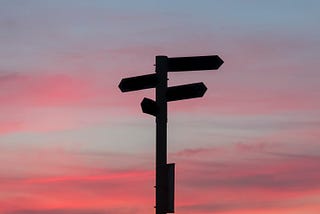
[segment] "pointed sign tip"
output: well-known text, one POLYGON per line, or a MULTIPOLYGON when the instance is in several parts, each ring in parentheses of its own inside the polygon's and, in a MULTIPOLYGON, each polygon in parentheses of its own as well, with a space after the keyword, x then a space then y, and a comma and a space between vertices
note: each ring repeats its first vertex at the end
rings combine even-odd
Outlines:
POLYGON ((140 90, 152 88, 156 87, 158 80, 156 74, 146 74, 148 75, 137 76, 128 78, 124 78, 120 81, 119 86, 119 87, 122 92, 127 92, 140 90))
POLYGON ((195 83, 183 85, 173 86, 168 88, 167 90, 166 97, 167 101, 175 101, 185 99, 197 98, 202 97, 205 93, 207 89, 207 88, 203 82, 199 82, 201 83, 195 83))
POLYGON ((158 111, 156 102, 153 100, 148 98, 144 98, 141 103, 142 112, 148 114, 155 116, 157 115, 157 111, 158 111))
POLYGON ((217 55, 210 55, 206 56, 200 56, 182 57, 178 57, 168 58, 168 71, 171 72, 191 71, 204 70, 216 70, 225 62, 217 55))
POLYGON ((219 68, 223 63, 224 65, 224 61, 218 56, 217 55, 218 67, 219 68))
POLYGON ((123 78, 118 85, 118 88, 122 91, 120 92, 125 92, 123 85, 123 78))

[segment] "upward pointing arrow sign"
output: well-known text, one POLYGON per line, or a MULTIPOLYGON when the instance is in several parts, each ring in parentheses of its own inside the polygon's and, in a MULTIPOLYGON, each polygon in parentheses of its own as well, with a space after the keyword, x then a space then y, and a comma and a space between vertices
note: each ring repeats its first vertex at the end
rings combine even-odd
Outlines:
POLYGON ((224 62, 218 55, 210 55, 208 56, 200 56, 186 57, 182 57, 168 58, 168 71, 171 72, 187 71, 206 70, 215 70, 219 68, 224 62))

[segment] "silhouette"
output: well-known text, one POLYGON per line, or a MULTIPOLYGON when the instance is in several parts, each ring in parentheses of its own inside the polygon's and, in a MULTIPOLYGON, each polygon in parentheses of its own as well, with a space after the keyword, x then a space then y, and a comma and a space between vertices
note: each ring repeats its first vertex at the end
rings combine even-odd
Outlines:
POLYGON ((207 89, 204 83, 196 83, 171 87, 168 87, 167 82, 168 81, 167 74, 169 72, 174 72, 200 70, 216 70, 223 64, 223 60, 218 55, 211 55, 209 56, 179 57, 173 58, 169 58, 166 56, 156 56, 156 73, 140 76, 122 79, 119 85, 120 90, 123 92, 127 92, 151 88, 156 88, 156 101, 145 97, 141 103, 142 112, 152 115, 156 117, 156 201, 156 214, 174 213, 174 179, 175 163, 167 164, 167 102, 194 98, 203 96, 207 89))

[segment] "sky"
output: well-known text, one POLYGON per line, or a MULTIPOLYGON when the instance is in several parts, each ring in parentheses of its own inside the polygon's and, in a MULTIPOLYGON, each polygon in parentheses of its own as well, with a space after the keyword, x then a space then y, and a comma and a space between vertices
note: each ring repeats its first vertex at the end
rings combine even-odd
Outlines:
POLYGON ((168 109, 168 162, 176 164, 176 178, 175 207, 176 213, 193 214, 318 214, 320 210, 320 81, 319 64, 320 42, 320 2, 315 0, 283 0, 279 1, 245 0, 160 1, 146 0, 129 1, 119 0, 30 0, 26 1, 10 0, 0 0, 0 214, 147 214, 154 212, 155 196, 155 122, 154 117, 141 113, 140 104, 143 97, 154 98, 154 89, 122 94, 117 86, 122 78, 153 73, 156 54, 177 57, 207 55, 219 55, 225 62, 218 70, 210 71, 169 73, 169 86, 203 81, 208 89, 204 97, 170 103, 168 109))

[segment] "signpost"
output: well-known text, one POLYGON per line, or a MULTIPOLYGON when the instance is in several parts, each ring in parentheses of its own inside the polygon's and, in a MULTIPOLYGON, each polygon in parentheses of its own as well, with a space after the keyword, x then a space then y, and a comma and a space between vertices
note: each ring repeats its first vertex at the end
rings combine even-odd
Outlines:
POLYGON ((156 101, 146 98, 145 97, 141 103, 142 112, 152 115, 156 117, 156 199, 156 214, 174 213, 174 164, 167 164, 167 102, 200 97, 204 95, 207 89, 204 83, 197 83, 168 87, 167 84, 167 72, 195 71, 198 70, 216 70, 223 64, 223 60, 218 55, 211 55, 209 56, 179 57, 169 58, 166 56, 156 56, 156 73, 140 76, 122 79, 119 85, 120 90, 123 92, 127 92, 151 88, 156 88, 156 101))

